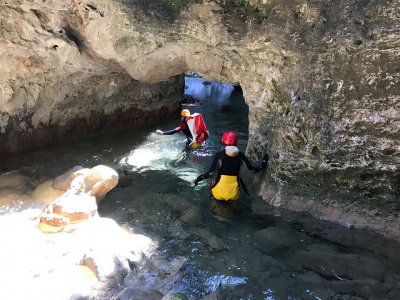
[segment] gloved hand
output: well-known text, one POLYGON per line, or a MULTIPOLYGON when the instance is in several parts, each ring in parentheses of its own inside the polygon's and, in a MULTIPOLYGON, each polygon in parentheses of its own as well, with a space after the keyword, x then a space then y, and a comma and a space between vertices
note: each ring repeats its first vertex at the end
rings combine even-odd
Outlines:
POLYGON ((163 133, 163 131, 158 129, 157 128, 156 133, 157 133, 162 135, 163 133))
POLYGON ((255 173, 257 173, 263 170, 268 166, 269 156, 268 154, 265 154, 262 158, 260 162, 259 167, 258 165, 255 169, 255 173))
POLYGON ((195 186, 197 186, 199 182, 203 180, 204 179, 206 179, 201 175, 199 176, 198 176, 194 183, 195 183, 195 186))
POLYGON ((264 168, 267 167, 269 160, 269 156, 267 153, 262 157, 261 164, 264 168))

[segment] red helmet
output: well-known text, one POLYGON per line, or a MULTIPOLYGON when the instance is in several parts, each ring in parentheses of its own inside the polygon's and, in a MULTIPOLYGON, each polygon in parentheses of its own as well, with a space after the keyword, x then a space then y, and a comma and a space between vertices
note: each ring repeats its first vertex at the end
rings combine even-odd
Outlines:
POLYGON ((222 136, 222 141, 225 145, 229 145, 234 146, 237 144, 237 135, 233 132, 225 132, 222 136))

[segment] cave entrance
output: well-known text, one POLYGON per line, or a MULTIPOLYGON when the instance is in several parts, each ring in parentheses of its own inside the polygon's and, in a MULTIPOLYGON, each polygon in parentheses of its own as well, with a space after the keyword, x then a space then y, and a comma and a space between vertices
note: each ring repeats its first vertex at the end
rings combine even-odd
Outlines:
POLYGON ((221 135, 227 131, 233 131, 237 133, 239 138, 238 143, 239 148, 244 151, 247 145, 249 123, 248 118, 249 109, 244 100, 243 93, 241 87, 228 83, 223 83, 215 81, 210 81, 202 77, 195 72, 188 72, 185 76, 185 83, 184 94, 182 100, 182 108, 187 108, 193 113, 197 112, 202 114, 209 130, 211 143, 219 143, 221 135))

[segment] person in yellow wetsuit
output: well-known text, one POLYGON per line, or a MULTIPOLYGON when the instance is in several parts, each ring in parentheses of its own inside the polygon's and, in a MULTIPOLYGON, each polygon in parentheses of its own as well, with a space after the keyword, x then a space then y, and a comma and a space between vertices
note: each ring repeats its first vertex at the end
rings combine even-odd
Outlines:
POLYGON ((211 191, 212 196, 217 200, 227 201, 239 199, 240 194, 239 181, 240 181, 239 174, 242 164, 245 163, 248 169, 256 173, 267 168, 269 158, 267 153, 262 159, 261 162, 257 167, 253 167, 246 156, 237 148, 237 135, 233 132, 227 132, 222 135, 222 141, 224 145, 224 149, 216 153, 209 169, 206 173, 199 175, 195 181, 196 186, 200 181, 210 177, 217 171, 216 177, 212 184, 211 191))

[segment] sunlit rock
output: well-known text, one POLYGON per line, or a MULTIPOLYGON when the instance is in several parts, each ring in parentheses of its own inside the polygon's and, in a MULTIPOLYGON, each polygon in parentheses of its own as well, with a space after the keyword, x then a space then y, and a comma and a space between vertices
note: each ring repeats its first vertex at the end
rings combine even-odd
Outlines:
POLYGON ((88 298, 93 299, 102 299, 99 295, 106 286, 127 273, 130 263, 140 267, 147 257, 152 255, 157 244, 146 236, 129 233, 112 220, 103 218, 92 218, 85 222, 81 223, 78 229, 70 232, 62 231, 56 234, 50 234, 44 233, 36 227, 42 210, 36 209, 0 216, 0 239, 2 243, 0 261, 2 268, 0 279, 2 283, 0 294, 0 299, 23 299, 27 297, 34 299, 52 300, 57 299, 64 300, 88 298), (9 274, 18 274, 18 280, 9 274), (10 257, 18 257, 18 260, 10 259, 10 257), (24 288, 20 289, 22 281, 24 288))
POLYGON ((52 187, 57 190, 61 191, 65 191, 70 188, 71 183, 76 177, 81 175, 84 176, 89 172, 89 169, 78 166, 75 166, 75 167, 63 174, 55 178, 52 183, 52 187))
POLYGON ((84 184, 85 188, 85 193, 89 192, 91 196, 97 197, 96 199, 100 200, 111 190, 118 184, 119 177, 116 171, 109 167, 100 165, 93 167, 90 171, 90 173, 86 176, 84 184))
POLYGON ((103 198, 106 194, 118 184, 118 176, 117 172, 110 168, 105 166, 100 165, 90 169, 79 167, 75 167, 64 174, 54 179, 52 186, 45 185, 41 188, 37 189, 34 193, 36 197, 47 197, 57 195, 57 191, 63 191, 65 192, 52 203, 47 205, 43 210, 40 220, 39 227, 44 231, 56 231, 71 224, 78 223, 88 219, 96 215, 97 211, 97 202, 103 198), (54 230, 50 226, 56 227, 54 230))
POLYGON ((167 293, 173 285, 174 283, 178 282, 182 277, 182 273, 181 271, 188 261, 188 258, 180 256, 181 257, 176 257, 170 260, 162 259, 158 259, 154 257, 150 257, 137 269, 132 270, 124 279, 124 284, 128 287, 142 289, 140 288, 145 288, 149 290, 157 290, 163 293, 167 293))
POLYGON ((118 182, 118 175, 116 171, 107 166, 99 165, 90 169, 77 166, 62 175, 61 175, 54 179, 52 186, 55 189, 62 191, 71 190, 76 193, 88 193, 92 196, 96 196, 96 199, 101 200, 105 196, 107 192, 114 188, 118 182))
POLYGON ((50 180, 43 182, 36 187, 32 194, 33 197, 37 202, 45 204, 49 204, 53 202, 63 194, 65 190, 60 190, 53 188, 53 180, 50 180))

